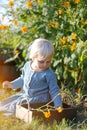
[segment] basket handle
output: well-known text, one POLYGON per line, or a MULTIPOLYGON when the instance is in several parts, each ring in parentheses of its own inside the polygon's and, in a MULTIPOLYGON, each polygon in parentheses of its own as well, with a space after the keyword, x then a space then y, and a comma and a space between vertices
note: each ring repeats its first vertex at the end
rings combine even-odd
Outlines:
POLYGON ((28 98, 25 98, 21 99, 21 101, 19 103, 21 107, 23 101, 27 101, 28 106, 28 110, 30 110, 30 105, 28 101, 28 98))

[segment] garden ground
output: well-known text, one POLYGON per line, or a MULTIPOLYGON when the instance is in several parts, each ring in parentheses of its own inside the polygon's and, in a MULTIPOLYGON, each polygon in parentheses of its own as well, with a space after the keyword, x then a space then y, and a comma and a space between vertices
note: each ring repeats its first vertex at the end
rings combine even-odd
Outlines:
MULTIPOLYGON (((7 129, 12 130, 45 130, 43 129, 50 130, 86 130, 87 128, 87 113, 86 108, 82 108, 84 107, 80 105, 81 106, 78 106, 77 110, 77 114, 76 121, 68 121, 68 122, 64 119, 59 123, 54 120, 52 123, 48 122, 50 123, 45 123, 41 117, 39 118, 41 119, 37 119, 37 116, 36 118, 34 117, 31 123, 32 124, 26 123, 18 119, 14 116, 9 116, 11 117, 5 116, 1 111, 0 114, 0 130, 9 130, 7 129)), ((11 95, 15 93, 16 93, 18 92, 14 92, 11 90, 6 90, 2 89, 2 85, 0 88, 0 100, 2 100, 11 95)))

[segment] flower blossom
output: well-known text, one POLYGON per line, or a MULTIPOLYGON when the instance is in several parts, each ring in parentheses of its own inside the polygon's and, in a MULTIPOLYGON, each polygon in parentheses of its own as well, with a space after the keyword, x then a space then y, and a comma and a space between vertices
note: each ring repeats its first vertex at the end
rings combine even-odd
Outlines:
POLYGON ((87 25, 87 20, 86 21, 85 19, 84 24, 87 25))
POLYGON ((18 26, 18 22, 17 21, 13 21, 15 26, 18 26))
POLYGON ((57 29, 58 27, 58 22, 56 21, 52 22, 51 20, 49 23, 49 26, 57 29))
POLYGON ((63 13, 61 9, 59 9, 58 12, 59 16, 60 15, 63 13))
POLYGON ((60 114, 63 110, 63 107, 58 107, 57 110, 60 114))
POLYGON ((6 25, 0 25, 0 29, 7 29, 9 27, 6 25))
POLYGON ((67 40, 66 37, 63 37, 61 40, 62 43, 65 44, 67 40))
POLYGON ((81 92, 81 88, 79 87, 76 89, 77 93, 80 93, 81 92))
POLYGON ((11 7, 15 4, 14 3, 13 1, 9 1, 8 4, 9 7, 11 7))
POLYGON ((71 46, 71 51, 73 52, 75 50, 76 46, 75 42, 73 42, 73 44, 71 46))
POLYGON ((29 0, 26 4, 27 8, 33 7, 32 6, 32 2, 30 1, 29 0))
POLYGON ((70 2, 66 1, 65 3, 64 1, 64 6, 66 7, 70 6, 70 2))
POLYGON ((46 112, 44 112, 44 114, 45 118, 49 118, 51 115, 50 111, 46 112))
POLYGON ((81 0, 74 0, 74 1, 77 5, 80 1, 81 0))
POLYGON ((74 33, 73 32, 72 37, 73 40, 76 39, 77 35, 78 34, 74 33))
POLYGON ((37 0, 38 3, 41 3, 43 1, 41 0, 37 0))
POLYGON ((28 28, 27 27, 23 27, 22 26, 21 31, 25 33, 26 32, 28 32, 28 28))
POLYGON ((17 50, 14 50, 14 55, 19 54, 19 50, 15 49, 17 50))

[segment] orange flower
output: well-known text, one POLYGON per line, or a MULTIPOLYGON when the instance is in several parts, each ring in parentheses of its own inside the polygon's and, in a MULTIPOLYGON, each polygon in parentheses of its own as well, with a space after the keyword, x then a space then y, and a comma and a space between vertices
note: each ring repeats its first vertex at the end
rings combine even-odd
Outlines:
POLYGON ((62 43, 65 44, 67 40, 66 37, 63 37, 61 40, 62 43))
POLYGON ((9 27, 6 25, 0 25, 0 29, 7 29, 9 27))
POLYGON ((62 13, 62 10, 60 9, 59 8, 58 12, 61 16, 62 13))
POLYGON ((14 50, 14 53, 15 55, 19 53, 19 50, 14 50))
POLYGON ((53 27, 54 26, 54 22, 50 21, 49 24, 49 26, 53 27))
POLYGON ((81 0, 74 0, 74 1, 77 5, 80 1, 81 0))
POLYGON ((30 1, 29 0, 26 4, 27 8, 33 7, 32 6, 32 2, 30 1))
POLYGON ((58 107, 57 110, 60 114, 63 110, 63 107, 58 107))
POLYGON ((17 21, 13 21, 15 26, 18 26, 18 22, 17 21))
POLYGON ((0 29, 2 29, 2 25, 0 25, 0 29))
POLYGON ((55 21, 55 22, 50 21, 49 26, 53 27, 54 28, 58 28, 58 22, 55 21))
POLYGON ((78 34, 74 33, 73 32, 72 37, 73 40, 76 39, 77 35, 78 34))
POLYGON ((38 3, 41 3, 43 1, 41 0, 37 0, 38 3))
POLYGON ((21 30, 23 32, 28 32, 28 28, 26 27, 22 27, 21 30))
POLYGON ((87 20, 85 20, 84 24, 87 25, 87 20))
POLYGON ((70 6, 70 2, 66 1, 65 3, 64 1, 64 6, 66 7, 70 6))
POLYGON ((8 4, 9 7, 11 7, 15 4, 14 3, 13 1, 9 1, 8 4))
POLYGON ((71 51, 74 51, 76 47, 75 43, 74 41, 71 47, 71 51))
POLYGON ((46 112, 44 112, 44 114, 45 118, 49 118, 51 115, 50 111, 46 112))
POLYGON ((2 28, 5 29, 7 28, 7 25, 2 25, 2 28))
POLYGON ((78 94, 79 92, 80 94, 81 89, 79 86, 76 90, 78 94))

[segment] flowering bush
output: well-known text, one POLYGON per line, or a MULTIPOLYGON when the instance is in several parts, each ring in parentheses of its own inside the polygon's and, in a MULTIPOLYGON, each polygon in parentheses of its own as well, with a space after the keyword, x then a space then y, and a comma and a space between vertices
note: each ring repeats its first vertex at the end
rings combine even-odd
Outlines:
MULTIPOLYGON (((24 59, 26 55, 27 47, 34 39, 40 37, 45 38, 51 41, 53 44, 55 48, 55 53, 51 67, 53 68, 57 75, 57 77, 61 86, 65 86, 72 90, 74 88, 78 87, 82 89, 83 91, 86 87, 87 81, 86 79, 87 75, 87 68, 86 70, 87 62, 87 40, 86 42, 87 34, 87 9, 86 11, 87 6, 86 1, 80 0, 19 0, 21 1, 14 0, 16 1, 9 0, 7 7, 7 13, 6 15, 10 16, 9 19, 10 25, 10 29, 12 28, 14 31, 14 37, 17 37, 19 45, 18 48, 21 48, 22 52, 22 58, 24 59)), ((25 58, 25 61, 21 60, 21 67, 26 60, 25 58)))
POLYGON ((9 26, 8 26, 4 24, 0 25, 0 54, 1 56, 0 61, 2 57, 3 58, 2 56, 5 56, 6 54, 6 57, 11 57, 12 55, 12 49, 13 45, 12 47, 11 42, 12 42, 10 38, 12 35, 12 33, 9 33, 9 26), (8 56, 7 54, 8 52, 8 56))
MULTIPOLYGON (((10 29, 10 26, 3 24, 1 24, 0 27, 0 63, 14 62, 15 63, 20 64, 20 68, 22 65, 22 59, 24 61, 23 55, 24 53, 22 55, 23 50, 22 52, 23 48, 18 46, 20 46, 18 43, 18 41, 21 39, 18 39, 16 35, 15 35, 13 30, 10 29)), ((17 71, 19 69, 17 64, 17 71)))

